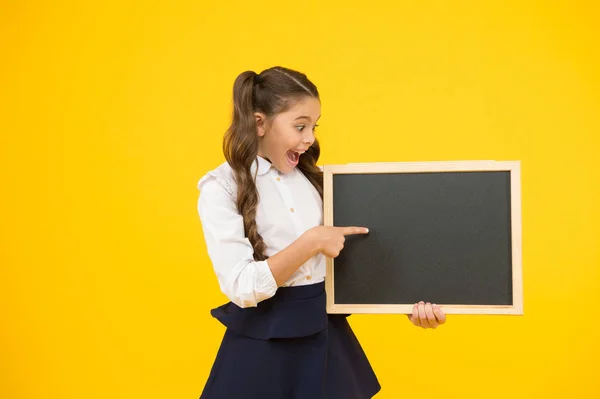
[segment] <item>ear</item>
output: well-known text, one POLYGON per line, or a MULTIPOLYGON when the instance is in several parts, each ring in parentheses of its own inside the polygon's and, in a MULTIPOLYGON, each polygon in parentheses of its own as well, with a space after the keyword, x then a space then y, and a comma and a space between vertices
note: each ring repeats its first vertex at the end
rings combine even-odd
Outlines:
POLYGON ((257 133, 258 137, 262 137, 266 134, 266 130, 267 126, 266 125, 267 119, 265 114, 259 112, 255 112, 254 115, 256 123, 257 129, 257 133))

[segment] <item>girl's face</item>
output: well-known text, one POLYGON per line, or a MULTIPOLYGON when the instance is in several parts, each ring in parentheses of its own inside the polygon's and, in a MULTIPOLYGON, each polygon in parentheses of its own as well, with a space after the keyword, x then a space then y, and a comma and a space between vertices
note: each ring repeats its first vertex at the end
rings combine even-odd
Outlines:
POLYGON ((259 143, 258 155, 268 160, 282 173, 290 173, 297 165, 300 157, 315 141, 315 131, 316 123, 320 116, 320 102, 317 98, 306 96, 296 101, 288 110, 275 115, 272 119, 267 119, 263 113, 255 113, 259 143))

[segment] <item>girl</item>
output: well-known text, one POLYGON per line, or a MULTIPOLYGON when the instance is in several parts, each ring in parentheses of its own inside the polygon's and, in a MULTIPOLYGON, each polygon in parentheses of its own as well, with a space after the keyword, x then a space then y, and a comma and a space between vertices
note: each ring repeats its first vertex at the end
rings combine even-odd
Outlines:
MULTIPOLYGON (((221 289, 231 302, 212 310, 211 314, 227 328, 201 399, 361 399, 373 397, 380 389, 379 381, 344 315, 327 315, 324 289, 325 257, 338 257, 347 235, 369 233, 365 227, 322 227, 322 170, 316 165, 320 151, 314 132, 321 113, 318 89, 302 73, 281 67, 273 67, 258 74, 248 71, 241 73, 235 81, 233 91, 233 120, 224 138, 223 148, 226 162, 199 179, 198 210, 209 254, 221 289)), ((435 328, 445 322, 445 315, 438 306, 419 302, 409 317, 416 326, 435 328)))

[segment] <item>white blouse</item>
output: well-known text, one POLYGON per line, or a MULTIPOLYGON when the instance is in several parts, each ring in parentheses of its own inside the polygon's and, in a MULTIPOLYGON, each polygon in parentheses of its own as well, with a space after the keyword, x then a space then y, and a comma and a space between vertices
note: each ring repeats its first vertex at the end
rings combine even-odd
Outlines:
MULTIPOLYGON (((241 307, 255 307, 260 301, 273 297, 278 287, 268 265, 268 260, 256 262, 253 258, 253 248, 244 233, 243 219, 236 207, 237 186, 234 180, 232 168, 225 162, 201 178, 198 183, 199 194, 198 203, 198 212, 201 221, 208 252, 222 292, 234 303, 241 307)), ((309 229, 323 223, 322 201, 317 191, 298 168, 287 174, 281 174, 268 160, 258 156, 251 170, 253 177, 258 166, 256 182, 259 198, 256 215, 257 228, 267 247, 266 254, 271 256, 285 248, 309 229)), ((325 257, 319 253, 304 264, 282 285, 291 286, 305 285, 322 282, 325 276, 325 257)))

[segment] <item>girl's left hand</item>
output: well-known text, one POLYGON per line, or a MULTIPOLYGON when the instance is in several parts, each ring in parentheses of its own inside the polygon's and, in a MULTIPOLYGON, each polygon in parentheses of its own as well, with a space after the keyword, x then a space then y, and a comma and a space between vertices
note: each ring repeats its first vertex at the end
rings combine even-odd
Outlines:
POLYGON ((412 315, 408 315, 409 320, 416 326, 424 328, 436 328, 440 325, 446 323, 446 316, 439 306, 421 301, 421 302, 414 304, 412 315))

